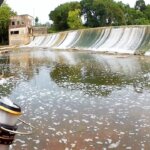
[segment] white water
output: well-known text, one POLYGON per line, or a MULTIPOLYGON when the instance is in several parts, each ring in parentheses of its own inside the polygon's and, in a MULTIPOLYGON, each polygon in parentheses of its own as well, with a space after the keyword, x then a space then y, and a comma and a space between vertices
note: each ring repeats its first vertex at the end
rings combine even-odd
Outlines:
POLYGON ((76 31, 74 32, 69 32, 66 37, 66 38, 62 44, 61 44, 57 47, 55 47, 61 49, 65 49, 69 48, 69 46, 75 38, 77 33, 76 31))
POLYGON ((108 35, 108 39, 107 37, 103 44, 99 46, 97 50, 100 51, 105 51, 112 50, 113 45, 114 45, 118 42, 122 35, 124 29, 112 29, 110 32, 109 37, 108 35))
POLYGON ((107 52, 113 53, 115 52, 120 53, 124 53, 133 54, 139 49, 142 44, 143 41, 146 34, 146 26, 139 26, 133 27, 128 27, 108 28, 106 28, 90 29, 90 31, 86 30, 81 30, 66 32, 58 33, 45 36, 43 36, 35 37, 33 41, 27 46, 32 47, 38 47, 36 46, 43 47, 48 47, 56 49, 72 49, 89 50, 107 52), (95 37, 90 36, 92 32, 94 35, 95 33, 95 37), (91 42, 90 46, 88 42, 91 42), (88 46, 86 46, 86 42, 87 44, 88 46))

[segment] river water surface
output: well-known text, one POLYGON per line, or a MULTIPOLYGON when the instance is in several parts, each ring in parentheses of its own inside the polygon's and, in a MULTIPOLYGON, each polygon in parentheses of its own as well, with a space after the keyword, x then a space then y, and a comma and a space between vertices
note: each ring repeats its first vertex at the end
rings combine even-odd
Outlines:
MULTIPOLYGON (((0 97, 6 96, 12 99, 12 101, 21 106, 23 114, 20 118, 30 123, 35 127, 32 135, 25 136, 17 135, 13 145, 10 149, 15 150, 107 150, 111 149, 120 150, 150 150, 150 64, 150 57, 143 57, 119 55, 105 55, 88 52, 62 51, 43 49, 38 48, 33 50, 27 49, 23 49, 14 51, 9 54, 1 55, 0 58, 0 74, 4 74, 5 80, 0 81, 0 97)), ((19 131, 27 131, 31 129, 19 122, 18 121, 19 131)))

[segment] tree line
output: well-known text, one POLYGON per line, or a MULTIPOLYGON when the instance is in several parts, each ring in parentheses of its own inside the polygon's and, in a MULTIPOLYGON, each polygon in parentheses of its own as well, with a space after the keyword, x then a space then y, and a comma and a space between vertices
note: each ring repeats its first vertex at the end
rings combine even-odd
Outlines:
POLYGON ((82 0, 79 2, 71 2, 62 4, 57 7, 52 11, 49 14, 49 19, 53 21, 52 28, 57 31, 72 29, 76 29, 88 27, 95 27, 110 26, 131 25, 145 25, 150 24, 150 5, 146 5, 145 1, 143 0, 137 0, 135 4, 134 8, 131 7, 127 4, 122 3, 124 2, 116 2, 113 0, 82 0))

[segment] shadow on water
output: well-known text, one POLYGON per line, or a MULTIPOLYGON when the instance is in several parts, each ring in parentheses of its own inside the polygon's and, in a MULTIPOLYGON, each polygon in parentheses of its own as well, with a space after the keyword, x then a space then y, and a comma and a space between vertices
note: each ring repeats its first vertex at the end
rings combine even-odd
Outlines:
MULTIPOLYGON (((21 50, 13 52, 7 55, 0 56, 0 74, 2 75, 0 81, 0 97, 7 96, 20 105, 24 113, 22 118, 34 125, 36 128, 33 134, 27 137, 18 135, 13 145, 12 150, 19 150, 23 149, 28 150, 32 149, 47 150, 77 150, 81 149, 94 150, 101 150, 112 149, 125 150, 123 149, 149 150, 150 130, 150 100, 150 59, 145 57, 124 56, 126 55, 119 56, 96 54, 92 54, 84 52, 55 51, 38 49, 36 50, 21 49, 21 50)), ((19 130, 25 130, 28 129, 20 124, 19 130)))

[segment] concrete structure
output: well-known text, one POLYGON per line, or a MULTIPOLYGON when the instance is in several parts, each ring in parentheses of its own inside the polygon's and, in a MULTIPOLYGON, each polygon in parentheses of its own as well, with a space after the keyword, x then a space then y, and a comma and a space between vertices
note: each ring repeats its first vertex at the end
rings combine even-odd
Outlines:
POLYGON ((19 15, 11 17, 10 21, 9 30, 9 45, 21 45, 28 44, 32 38, 33 36, 37 36, 45 34, 47 34, 47 27, 41 26, 35 27, 33 26, 34 18, 32 16, 28 15, 19 15))
POLYGON ((28 15, 19 15, 11 17, 10 21, 9 30, 9 45, 19 45, 28 44, 30 42, 30 38, 32 35, 33 34, 32 29, 34 18, 32 16, 28 15))
POLYGON ((42 26, 36 27, 37 26, 33 27, 33 36, 37 36, 45 34, 49 33, 48 32, 48 31, 47 27, 43 26, 42 28, 42 26))

